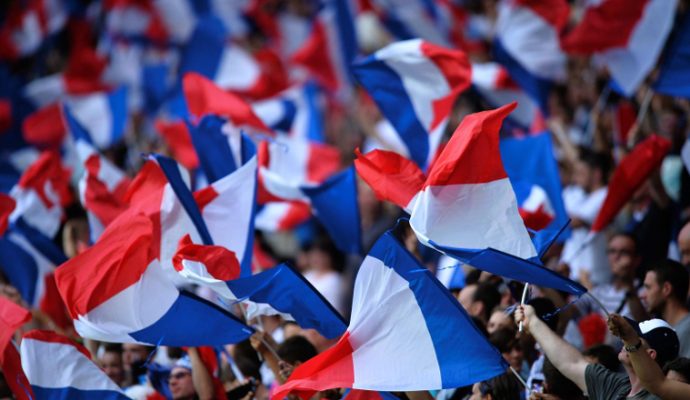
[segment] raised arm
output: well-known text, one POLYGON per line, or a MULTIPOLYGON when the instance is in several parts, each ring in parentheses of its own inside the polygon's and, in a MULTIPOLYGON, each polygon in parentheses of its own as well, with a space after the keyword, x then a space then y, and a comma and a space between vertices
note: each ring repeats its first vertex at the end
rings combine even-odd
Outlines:
MULTIPOLYGON (((637 351, 628 353, 629 358, 633 368, 642 386, 650 392, 666 400, 681 400, 690 398, 690 385, 666 378, 658 364, 651 356, 647 350, 646 343, 637 351)), ((613 335, 620 337, 626 346, 633 346, 640 343, 641 339, 632 327, 620 315, 612 314, 608 321, 609 329, 613 335)))
POLYGON ((187 351, 192 367, 192 378, 194 387, 200 400, 212 400, 214 397, 214 386, 211 374, 202 360, 197 348, 191 347, 187 351))
POLYGON ((585 371, 588 363, 579 351, 556 334, 542 321, 536 315, 532 306, 527 305, 525 306, 518 306, 515 312, 515 319, 516 323, 522 321, 525 329, 530 332, 541 347, 546 356, 561 373, 573 382, 584 391, 586 391, 585 371))

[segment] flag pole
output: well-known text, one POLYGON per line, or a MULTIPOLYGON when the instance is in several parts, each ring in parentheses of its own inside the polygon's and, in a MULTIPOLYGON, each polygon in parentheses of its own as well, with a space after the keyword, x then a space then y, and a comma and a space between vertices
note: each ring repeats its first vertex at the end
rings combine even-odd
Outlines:
POLYGON ((600 300, 595 297, 591 292, 592 291, 587 291, 586 293, 605 313, 608 319, 609 316, 610 318, 610 314, 609 312, 606 308, 600 301, 600 300))
MULTIPOLYGON (((521 298, 521 306, 525 307, 524 306, 529 288, 529 284, 525 282, 521 298)), ((523 330, 523 321, 520 321, 519 324, 519 332, 522 332, 523 330)))
POLYGON ((511 366, 509 368, 522 385, 527 389, 527 384, 524 380, 515 369, 511 366))

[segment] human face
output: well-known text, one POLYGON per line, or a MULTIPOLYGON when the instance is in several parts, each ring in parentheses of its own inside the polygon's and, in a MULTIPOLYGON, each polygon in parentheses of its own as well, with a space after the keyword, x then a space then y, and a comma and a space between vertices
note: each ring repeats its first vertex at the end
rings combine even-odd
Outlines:
POLYGON ((191 399, 196 395, 191 373, 187 368, 175 367, 171 372, 169 379, 169 387, 173 400, 191 399))
POLYGON ((607 251, 608 260, 611 267, 611 271, 614 276, 621 278, 625 278, 632 275, 639 262, 636 252, 634 241, 628 237, 620 235, 615 236, 609 241, 607 251))
POLYGON ((122 357, 125 368, 129 368, 134 362, 146 360, 148 355, 147 348, 142 345, 127 343, 123 344, 123 352, 122 357))
POLYGON ((512 326, 512 321, 510 317, 506 313, 502 311, 496 311, 492 313, 492 314, 487 324, 487 330, 490 335, 501 328, 508 327, 512 326))
POLYGON ((662 312, 665 305, 665 299, 662 292, 662 286, 658 284, 656 273, 653 271, 648 271, 644 279, 643 290, 640 297, 646 307, 647 311, 653 314, 659 314, 662 312))
POLYGON ((124 378, 124 373, 122 357, 121 353, 109 351, 103 354, 99 361, 101 367, 108 377, 116 383, 116 384, 121 385, 124 378))
POLYGON ((477 286, 476 284, 466 285, 459 293, 458 296, 459 303, 464 307, 466 311, 472 315, 471 312, 474 294, 476 292, 477 286))
POLYGON ((690 237, 683 237, 679 235, 678 243, 681 256, 681 263, 685 266, 690 265, 690 237))

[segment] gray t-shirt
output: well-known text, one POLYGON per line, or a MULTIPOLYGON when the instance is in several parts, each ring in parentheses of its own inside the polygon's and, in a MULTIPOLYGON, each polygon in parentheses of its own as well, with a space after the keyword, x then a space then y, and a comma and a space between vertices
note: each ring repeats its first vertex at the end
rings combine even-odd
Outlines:
POLYGON ((644 390, 643 390, 631 397, 627 397, 631 388, 629 380, 625 374, 613 372, 598 364, 591 364, 587 366, 585 373, 585 379, 587 388, 587 392, 590 400, 623 400, 627 399, 642 400, 655 400, 660 398, 644 390))
POLYGON ((678 356, 683 357, 690 358, 690 314, 687 314, 682 320, 677 323, 674 327, 680 343, 680 347, 678 356))

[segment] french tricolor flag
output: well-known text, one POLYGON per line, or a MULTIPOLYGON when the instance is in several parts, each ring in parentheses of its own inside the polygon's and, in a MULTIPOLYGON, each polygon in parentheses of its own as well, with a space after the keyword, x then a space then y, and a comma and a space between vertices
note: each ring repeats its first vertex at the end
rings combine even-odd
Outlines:
POLYGON ((30 321, 32 317, 30 312, 5 297, 0 297, 0 368, 7 384, 17 400, 29 400, 34 398, 30 385, 22 369, 20 356, 15 345, 12 341, 12 337, 17 329, 26 323, 30 321))
POLYGON ((0 192, 0 237, 4 234, 7 229, 9 225, 9 216, 13 211, 16 205, 16 201, 10 196, 0 192))
POLYGON ((129 399, 122 391, 92 360, 89 351, 81 345, 74 342, 68 338, 50 331, 33 330, 23 335, 20 350, 22 365, 35 399, 87 399, 91 398, 106 399, 129 399))
POLYGON ((449 39, 450 22, 444 13, 440 2, 435 2, 423 0, 417 0, 400 2, 385 0, 372 0, 372 6, 389 32, 399 40, 406 40, 418 38, 442 46, 451 47, 449 39))
POLYGON ((325 102, 322 93, 317 84, 310 80, 301 85, 293 87, 285 91, 278 96, 253 103, 252 107, 257 116, 270 128, 278 133, 287 135, 291 137, 300 138, 323 143, 324 122, 323 118, 325 102))
POLYGON ((175 269, 184 277, 200 285, 211 288, 222 298, 236 303, 240 301, 247 306, 246 315, 248 319, 263 315, 280 315, 284 318, 295 321, 305 329, 315 329, 327 338, 335 338, 343 334, 347 326, 344 320, 327 300, 303 278, 301 274, 285 263, 248 277, 239 278, 239 264, 234 253, 220 246, 195 245, 187 235, 181 242, 177 252, 173 258, 175 269))
POLYGON ((19 181, 11 190, 10 194, 16 202, 16 206, 9 219, 11 223, 21 218, 29 225, 36 229, 46 236, 52 238, 56 235, 64 215, 63 207, 67 206, 72 200, 69 185, 70 171, 63 166, 58 153, 46 151, 24 172, 19 181))
POLYGON ((507 69, 498 63, 490 62, 485 63, 477 63, 472 65, 472 84, 475 89, 485 100, 492 107, 498 107, 515 102, 519 103, 517 107, 507 118, 515 123, 520 127, 528 131, 534 131, 541 122, 541 114, 538 104, 524 91, 519 86, 510 76, 507 69))
POLYGON ((385 117, 389 120, 406 146, 411 159, 422 169, 426 169, 435 155, 446 128, 453 104, 457 96, 471 84, 471 68, 466 55, 460 51, 448 49, 417 39, 394 43, 378 51, 374 54, 355 64, 354 75, 375 101, 385 117))
POLYGON ((154 246, 154 225, 148 217, 138 214, 118 223, 113 223, 103 234, 97 243, 59 267, 55 273, 58 289, 67 306, 77 331, 82 337, 111 342, 157 344, 176 346, 220 345, 238 342, 248 338, 254 331, 227 312, 187 292, 178 290, 168 277, 155 255, 154 246))
POLYGON ((509 70, 510 74, 540 106, 542 110, 548 110, 547 101, 552 81, 560 81, 565 78, 566 56, 561 48, 559 36, 568 19, 569 7, 565 0, 546 0, 537 2, 522 0, 507 0, 499 3, 498 19, 496 25, 496 38, 493 48, 495 59, 509 70))
POLYGON ((9 4, 4 23, 0 33, 0 58, 12 60, 34 54, 42 45, 47 37, 61 30, 67 21, 68 17, 66 5, 58 1, 29 1, 9 4))
POLYGON ((677 0, 639 0, 633 1, 603 0, 588 3, 581 22, 563 38, 562 44, 565 51, 572 54, 595 55, 595 62, 599 62, 607 67, 613 78, 626 95, 631 96, 655 65, 673 25, 677 4, 677 0))
POLYGON ((358 53, 358 46, 354 24, 354 13, 351 0, 328 0, 323 2, 322 6, 313 22, 311 33, 302 46, 291 57, 293 62, 302 66, 324 87, 336 95, 338 99, 347 99, 350 95, 351 86, 353 82, 351 75, 351 65, 358 53))
POLYGON ((182 51, 180 69, 180 75, 195 72, 213 81, 216 85, 224 90, 250 94, 260 94, 267 86, 266 80, 270 79, 264 72, 256 59, 239 45, 227 41, 227 33, 221 21, 214 17, 207 17, 199 20, 191 37, 182 51))
POLYGON ((566 279, 534 262, 526 261, 536 257, 537 253, 518 211, 517 200, 503 165, 499 149, 499 133, 503 120, 517 105, 513 103, 498 109, 472 114, 465 117, 426 175, 412 162, 394 153, 377 150, 366 155, 359 154, 355 164, 359 175, 369 184, 380 199, 387 199, 405 209, 410 215, 410 224, 418 239, 423 243, 481 269, 517 280, 535 283, 574 293, 584 293, 582 286, 566 279))
POLYGON ((107 225, 127 208, 124 199, 130 180, 122 171, 99 153, 94 147, 89 134, 72 115, 68 107, 64 107, 63 116, 66 127, 72 137, 76 154, 84 168, 84 173, 79 182, 79 196, 82 204, 86 210, 90 229, 91 242, 95 242, 107 225))
POLYGON ((350 388, 383 391, 410 391, 460 387, 504 373, 508 366, 496 349, 492 347, 472 322, 455 298, 388 232, 378 240, 360 266, 355 283, 350 324, 346 332, 337 344, 297 367, 286 383, 278 388, 271 399, 281 399, 292 391, 318 391, 334 388, 350 388), (462 351, 457 351, 458 342, 462 342, 462 351))

